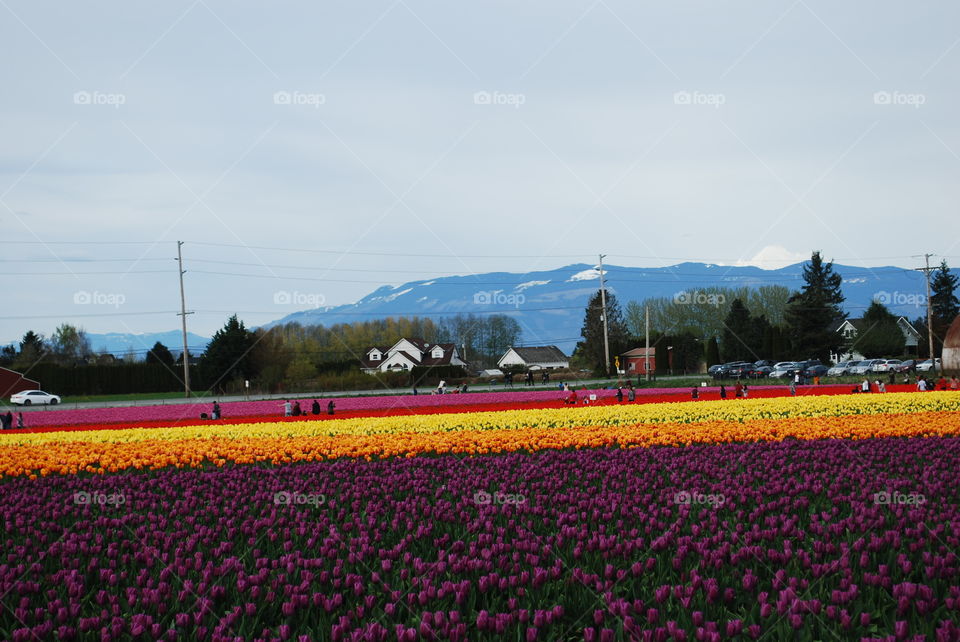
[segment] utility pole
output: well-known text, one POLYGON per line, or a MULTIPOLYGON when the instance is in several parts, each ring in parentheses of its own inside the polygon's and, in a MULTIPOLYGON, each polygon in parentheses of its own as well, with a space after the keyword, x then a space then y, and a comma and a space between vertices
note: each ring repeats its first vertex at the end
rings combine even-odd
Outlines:
POLYGON ((186 311, 183 275, 186 271, 183 269, 182 250, 183 241, 177 241, 178 257, 177 256, 181 302, 181 311, 179 314, 182 320, 182 329, 183 351, 182 357, 185 392, 185 397, 190 397, 190 392, 189 356, 186 319, 186 315, 193 313, 186 311))
POLYGON ((645 369, 646 381, 650 382, 649 355, 650 344, 649 323, 649 305, 645 303, 644 307, 645 313, 645 334, 646 338, 645 343, 645 369))
POLYGON ((916 270, 924 272, 926 280, 927 315, 928 337, 928 348, 932 366, 933 375, 936 376, 937 372, 937 366, 936 357, 934 353, 934 335, 932 321, 933 317, 932 312, 931 280, 930 276, 932 269, 929 264, 929 260, 932 255, 928 253, 924 255, 926 266, 923 268, 916 268, 916 270))
POLYGON ((599 266, 601 286, 601 292, 602 314, 604 337, 605 365, 605 371, 608 378, 610 375, 610 368, 608 332, 607 312, 606 308, 605 285, 603 266, 603 259, 606 255, 599 254, 599 266))

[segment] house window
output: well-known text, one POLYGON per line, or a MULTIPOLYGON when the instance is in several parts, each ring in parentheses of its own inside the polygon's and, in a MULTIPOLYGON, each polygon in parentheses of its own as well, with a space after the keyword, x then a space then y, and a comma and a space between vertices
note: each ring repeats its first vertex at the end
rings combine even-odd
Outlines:
POLYGON ((379 352, 371 352, 370 355, 370 360, 373 361, 379 361, 381 356, 379 352))
POLYGON ((444 354, 444 352, 442 348, 435 348, 433 351, 432 356, 435 358, 442 358, 444 354))

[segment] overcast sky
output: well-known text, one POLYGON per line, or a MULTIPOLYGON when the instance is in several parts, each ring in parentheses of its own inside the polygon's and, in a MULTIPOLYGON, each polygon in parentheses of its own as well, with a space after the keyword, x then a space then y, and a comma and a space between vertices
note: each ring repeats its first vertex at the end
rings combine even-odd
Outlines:
POLYGON ((496 270, 529 271, 594 260, 601 250, 617 265, 669 265, 685 260, 778 266, 818 249, 843 264, 916 266, 925 251, 960 264, 958 85, 960 67, 960 6, 955 2, 833 2, 819 1, 634 3, 615 0, 459 3, 412 0, 300 3, 186 1, 71 3, 0 1, 0 230, 3 282, 0 342, 71 321, 94 333, 177 329, 176 240, 184 240, 191 330, 209 336, 233 310, 254 326, 306 306, 276 299, 276 292, 296 292, 329 305, 354 301, 383 283, 496 270), (312 253, 259 248, 317 249, 312 253))

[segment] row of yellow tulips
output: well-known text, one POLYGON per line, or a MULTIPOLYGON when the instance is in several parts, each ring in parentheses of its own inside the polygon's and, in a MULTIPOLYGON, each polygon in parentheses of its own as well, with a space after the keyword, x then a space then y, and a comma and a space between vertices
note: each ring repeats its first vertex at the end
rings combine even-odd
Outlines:
POLYGON ((670 423, 681 424, 712 421, 745 422, 761 419, 914 413, 960 410, 960 396, 954 392, 930 392, 776 398, 612 406, 583 407, 407 416, 353 418, 325 421, 279 422, 129 429, 63 431, 41 433, 0 435, 0 449, 11 446, 57 444, 73 442, 98 443, 124 443, 162 440, 309 437, 348 435, 388 435, 392 434, 498 430, 518 428, 569 428, 587 426, 607 427, 670 423))

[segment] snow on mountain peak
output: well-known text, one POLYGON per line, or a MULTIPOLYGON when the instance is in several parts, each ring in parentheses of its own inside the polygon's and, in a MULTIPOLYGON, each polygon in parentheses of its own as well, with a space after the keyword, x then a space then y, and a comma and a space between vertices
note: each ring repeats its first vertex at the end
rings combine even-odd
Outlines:
POLYGON ((539 281, 535 280, 522 283, 518 285, 514 288, 517 292, 521 292, 531 287, 549 284, 551 280, 545 280, 539 281))
POLYGON ((568 282, 572 282, 579 281, 599 279, 600 277, 600 271, 596 268, 589 268, 591 269, 584 270, 573 275, 568 280, 568 282))

